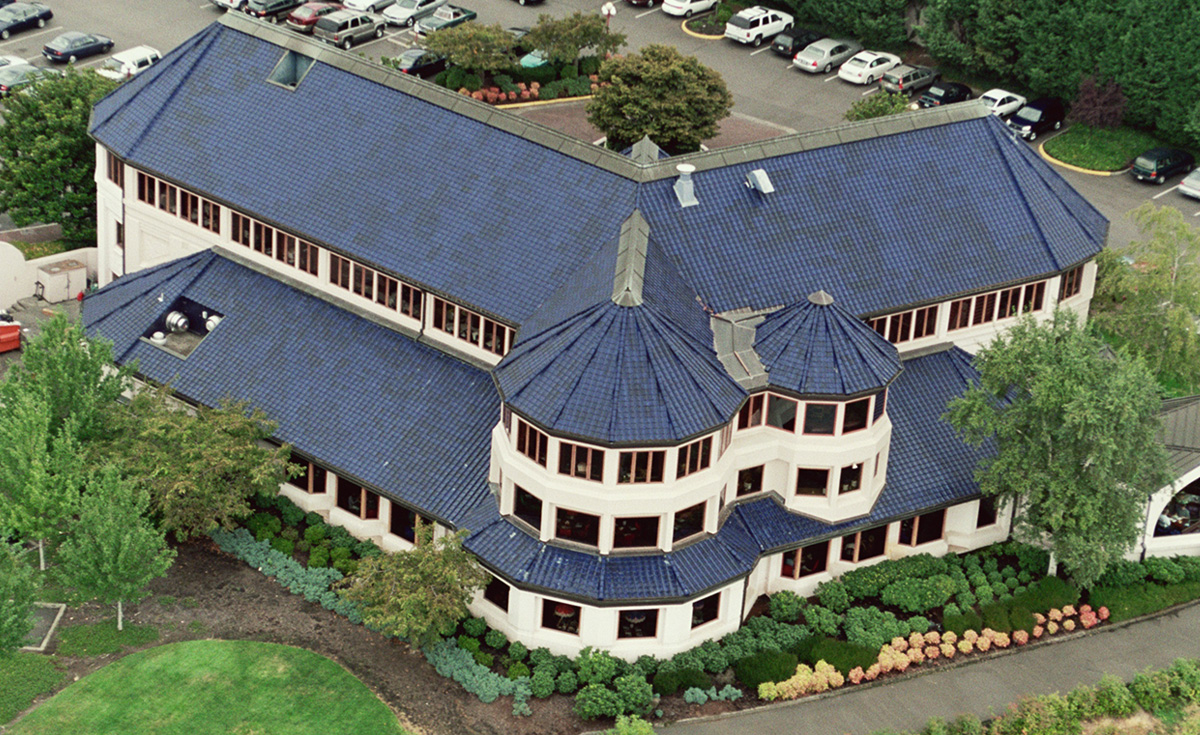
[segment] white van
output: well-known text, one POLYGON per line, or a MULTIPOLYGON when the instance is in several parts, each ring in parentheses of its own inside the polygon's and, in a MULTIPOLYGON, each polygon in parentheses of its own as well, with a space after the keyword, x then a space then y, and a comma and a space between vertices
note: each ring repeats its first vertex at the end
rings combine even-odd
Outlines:
POLYGON ((98 73, 105 77, 116 80, 123 80, 131 77, 150 66, 161 58, 160 51, 148 46, 138 46, 118 53, 105 60, 97 69, 98 73))

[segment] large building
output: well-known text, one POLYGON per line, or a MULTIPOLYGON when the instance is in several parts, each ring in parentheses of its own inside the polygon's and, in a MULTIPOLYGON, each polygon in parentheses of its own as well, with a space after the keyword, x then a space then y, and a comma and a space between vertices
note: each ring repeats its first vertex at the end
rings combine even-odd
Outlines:
POLYGON ((94 108, 102 289, 83 303, 88 330, 114 341, 117 358, 197 403, 246 398, 271 416, 307 471, 282 489, 291 499, 389 550, 409 549, 417 517, 468 533, 466 545, 495 577, 473 609, 512 637, 562 653, 598 645, 623 656, 673 653, 736 629, 758 595, 785 589, 804 593, 844 570, 909 553, 963 551, 1005 538, 1009 520, 981 499, 971 473, 983 451, 963 445, 940 416, 975 376, 969 353, 1025 314, 1044 320, 1059 306, 1085 315, 1108 223, 1029 147, 980 106, 967 103, 677 158, 664 158, 648 140, 619 155, 239 14, 228 14, 104 99, 94 108))

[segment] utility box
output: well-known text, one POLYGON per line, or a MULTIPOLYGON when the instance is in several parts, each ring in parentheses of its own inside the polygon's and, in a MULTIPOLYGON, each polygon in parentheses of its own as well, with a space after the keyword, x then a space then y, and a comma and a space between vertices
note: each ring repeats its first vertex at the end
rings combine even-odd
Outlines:
POLYGON ((52 303, 58 303, 75 298, 78 294, 86 289, 87 283, 87 275, 86 264, 77 260, 72 259, 38 268, 38 286, 37 295, 52 303))
POLYGON ((21 332, 22 326, 20 322, 11 321, 9 322, 0 321, 0 353, 16 350, 21 347, 21 332))

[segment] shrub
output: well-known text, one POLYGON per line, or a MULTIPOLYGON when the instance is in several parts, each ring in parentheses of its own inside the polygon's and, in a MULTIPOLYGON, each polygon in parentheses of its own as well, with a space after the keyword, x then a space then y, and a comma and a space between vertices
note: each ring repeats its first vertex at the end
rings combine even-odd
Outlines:
POLYGON ((457 639, 457 643, 459 647, 473 654, 481 650, 479 640, 470 636, 464 635, 460 635, 457 639))
POLYGON ((1081 79, 1076 97, 1072 103, 1069 118, 1072 122, 1078 122, 1096 128, 1111 128, 1120 125, 1124 118, 1127 99, 1116 80, 1107 80, 1101 84, 1095 73, 1081 79))
POLYGON ((280 531, 282 527, 282 522, 278 517, 262 511, 253 513, 245 523, 247 530, 249 530, 256 540, 261 541, 268 541, 277 535, 280 531))
POLYGON ((872 606, 851 607, 845 615, 844 628, 847 640, 853 643, 871 648, 877 651, 879 647, 896 637, 909 635, 910 629, 906 622, 898 620, 893 613, 884 611, 872 606))
POLYGON ((592 91, 591 87, 592 81, 587 77, 581 76, 565 80, 565 87, 568 95, 574 97, 591 95, 592 91))
POLYGON ((851 600, 849 592, 844 583, 837 579, 819 583, 816 589, 816 594, 822 605, 836 613, 843 613, 849 608, 851 600))
POLYGON ((484 642, 490 647, 497 650, 504 650, 507 646, 508 640, 504 633, 494 629, 488 630, 484 638, 484 642))
POLYGON ((586 685, 597 684, 607 686, 618 675, 618 660, 613 657, 606 650, 589 647, 584 648, 577 658, 578 676, 580 683, 586 685))
POLYGON ((291 556, 294 550, 294 541, 281 537, 276 537, 270 540, 271 547, 279 552, 288 556, 291 556))
POLYGON ((540 86, 538 95, 540 100, 555 99, 561 96, 565 96, 566 86, 564 82, 560 81, 552 81, 540 86))
POLYGON ((318 525, 311 525, 305 529, 304 538, 311 546, 316 546, 327 537, 327 528, 323 523, 318 525))
POLYGON ((1136 674, 1128 686, 1129 691, 1138 706, 1142 709, 1152 714, 1157 714, 1172 707, 1175 703, 1175 696, 1172 690, 1171 674, 1165 670, 1155 672, 1147 671, 1136 674))
POLYGON ((321 515, 315 512, 309 512, 305 514, 304 519, 305 524, 310 527, 315 526, 320 526, 325 525, 325 521, 321 515))
POLYGON ((947 603, 944 607, 942 612, 943 616, 950 615, 960 615, 961 611, 960 607, 955 603, 947 603))
POLYGON ((983 626, 999 632, 1007 633, 1012 631, 1012 625, 1010 621, 1008 607, 1002 603, 998 602, 981 606, 982 622, 983 626))
POLYGON ((587 56, 579 59, 579 74, 586 77, 593 75, 598 73, 603 60, 597 56, 587 56))
POLYGON ((943 620, 943 628, 960 636, 967 630, 973 630, 977 631, 983 628, 983 624, 981 616, 973 610, 968 609, 957 615, 944 615, 943 620))
POLYGON ((914 578, 897 580, 888 585, 881 593, 881 599, 885 604, 894 606, 906 612, 921 613, 943 606, 954 592, 955 583, 948 575, 938 574, 925 579, 914 578))
POLYGON ((1183 557, 1176 557, 1175 561, 1184 572, 1185 581, 1193 582, 1200 581, 1200 557, 1195 557, 1185 556, 1183 557))
POLYGON ((1185 582, 1174 585, 1159 585, 1148 582, 1120 588, 1098 587, 1090 592, 1090 603, 1098 610, 1102 607, 1108 607, 1113 622, 1118 622, 1158 611, 1174 605, 1200 597, 1200 582, 1185 582))
POLYGON ((632 666, 632 669, 640 673, 648 679, 651 679, 657 672, 659 665, 659 660, 647 654, 639 657, 632 666))
POLYGON ((530 682, 532 696, 539 699, 545 699, 551 696, 555 690, 555 679, 553 674, 548 671, 542 670, 533 672, 530 682))
POLYGON ((1161 584, 1176 584, 1184 581, 1184 571, 1178 564, 1170 559, 1159 557, 1149 557, 1144 560, 1143 564, 1150 579, 1161 584))
POLYGON ((330 562, 328 549, 324 547, 316 547, 311 550, 308 560, 308 568, 324 568, 328 567, 330 562))
POLYGON ((509 644, 507 652, 509 659, 515 662, 524 661, 528 654, 528 650, 525 645, 518 641, 514 641, 509 644))
POLYGON ((705 688, 711 685, 711 678, 700 669, 689 669, 661 670, 653 676, 653 692, 663 696, 670 696, 675 694, 680 690, 694 687, 705 688))
POLYGON ((449 81, 453 67, 451 67, 440 72, 435 75, 432 80, 434 84, 444 87, 449 87, 449 81))
POLYGON ((498 74, 493 77, 493 83, 505 93, 518 91, 518 88, 515 84, 511 75, 505 74, 498 74))
POLYGON ((907 624, 910 632, 923 634, 929 631, 932 625, 928 619, 922 616, 913 616, 908 619, 907 624))
POLYGON ((842 623, 843 616, 839 615, 828 609, 817 605, 810 605, 804 609, 805 622, 814 634, 832 637, 837 636, 842 623))
MULTIPOLYGON (((483 635, 487 629, 487 623, 483 618, 475 617, 470 617, 463 621, 463 627, 466 634, 477 638, 483 635)), ((548 651, 545 652, 549 655, 548 651)))
POLYGON ((817 641, 811 652, 809 659, 804 662, 814 664, 822 660, 831 665, 845 676, 854 668, 859 667, 866 669, 876 662, 879 654, 878 648, 872 648, 830 638, 822 638, 817 641))
POLYGON ((1034 611, 1044 611, 1054 608, 1060 608, 1065 605, 1077 603, 1080 595, 1078 589, 1069 583, 1057 577, 1047 577, 1029 585, 1024 593, 1018 598, 1014 598, 1013 605, 1018 605, 1034 611))
POLYGON ((715 20, 718 25, 723 25, 728 22, 735 12, 734 8, 729 3, 722 2, 717 7, 715 20))
POLYGON ((986 605, 994 601, 995 597, 992 587, 986 584, 976 587, 974 591, 981 605, 986 605))
POLYGON ((566 671, 559 674, 556 679, 556 686, 557 690, 560 694, 569 695, 575 692, 578 687, 577 677, 573 671, 566 671))
POLYGON ((275 501, 275 505, 279 512, 282 519, 282 523, 286 526, 297 527, 304 521, 306 514, 303 510, 287 497, 283 495, 277 495, 275 501))
POLYGON ((334 546, 329 553, 331 561, 335 564, 339 562, 350 560, 352 557, 352 553, 351 548, 334 546))
POLYGON ((765 650, 742 659, 734 664, 734 671, 739 681, 748 688, 757 689, 760 684, 766 682, 777 682, 786 680, 794 675, 798 661, 797 657, 793 654, 788 652, 765 650))
POLYGON ((857 121, 871 119, 900 113, 906 111, 911 101, 909 97, 902 92, 896 92, 880 91, 879 93, 854 101, 843 117, 848 121, 857 121))
POLYGON ((709 640, 694 649, 705 671, 715 674, 723 671, 729 667, 729 659, 726 651, 717 641, 709 640))
POLYGON ((510 665, 507 672, 507 677, 510 679, 517 679, 523 677, 530 677, 530 672, 529 668, 525 663, 517 661, 510 665))
POLYGON ((769 596, 769 615, 777 621, 790 623, 798 619, 804 604, 803 599, 791 591, 782 591, 769 596))
POLYGON ((623 705, 618 693, 600 684, 588 684, 578 691, 575 697, 574 711, 581 718, 587 720, 605 717, 614 718, 623 713, 623 705))
POLYGON ((1018 605, 1012 605, 1008 612, 1008 617, 1012 631, 1021 631, 1030 632, 1037 623, 1031 611, 1018 605))
POLYGON ((331 544, 334 548, 342 548, 349 550, 354 548, 358 541, 349 531, 340 526, 329 526, 329 536, 331 544))
POLYGON ((850 595, 854 600, 880 596, 884 588, 892 583, 903 579, 914 578, 925 579, 937 574, 947 574, 951 565, 944 559, 936 558, 928 554, 918 554, 913 556, 887 561, 850 571, 840 577, 850 595))
POLYGON ((978 602, 978 599, 973 592, 966 592, 960 593, 955 596, 955 602, 964 610, 971 608, 978 602))
POLYGON ((638 674, 629 674, 615 678, 614 684, 621 706, 625 713, 629 713, 641 715, 648 713, 654 700, 654 694, 651 686, 644 677, 638 674))
POLYGON ((1096 708, 1095 716, 1122 717, 1130 715, 1136 710, 1137 704, 1125 683, 1113 675, 1104 675, 1100 680, 1096 688, 1095 698, 1096 708))
POLYGON ((527 83, 537 82, 544 89, 546 85, 556 80, 557 72, 551 64, 541 66, 527 69, 524 68, 514 69, 514 76, 527 83))
POLYGON ((361 540, 353 548, 353 554, 360 558, 368 558, 382 555, 382 550, 374 542, 367 540, 361 540))

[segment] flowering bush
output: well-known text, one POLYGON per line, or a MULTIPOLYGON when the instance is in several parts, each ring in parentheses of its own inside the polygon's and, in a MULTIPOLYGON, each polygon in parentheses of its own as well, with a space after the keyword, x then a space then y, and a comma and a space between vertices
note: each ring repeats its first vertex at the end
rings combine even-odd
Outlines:
POLYGON ((957 643, 958 638, 956 634, 952 631, 947 631, 942 634, 942 643, 954 645, 953 644, 957 643))
POLYGON ((1011 643, 1011 640, 1009 635, 1005 633, 995 633, 995 635, 990 638, 992 644, 998 648, 1004 649, 1009 647, 1011 643))
POLYGON ((938 631, 930 631, 924 634, 924 643, 927 645, 939 645, 941 642, 941 637, 938 631))
POLYGON ((956 652, 956 648, 953 644, 946 642, 939 645, 939 650, 942 656, 948 659, 953 659, 956 652))
POLYGON ((965 655, 971 654, 974 650, 974 646, 972 642, 964 638, 958 642, 957 646, 959 651, 965 655))
POLYGON ((1082 604, 1079 609, 1080 615, 1093 612, 1092 606, 1088 604, 1082 604))
POLYGON ((909 661, 914 664, 920 664, 926 659, 922 648, 915 647, 908 650, 908 657, 909 661))
POLYGON ((979 636, 974 630, 966 630, 962 636, 963 640, 973 645, 978 640, 979 636))
POLYGON ((852 684, 860 684, 865 678, 865 673, 861 666, 853 668, 848 674, 847 677, 852 684))
POLYGON ((924 636, 916 631, 910 634, 908 641, 909 649, 920 649, 924 647, 925 643, 924 636))
POLYGON ((940 654, 940 650, 938 646, 934 645, 929 645, 924 650, 924 657, 928 660, 935 660, 939 658, 940 654))
POLYGON ((1048 617, 1050 621, 1055 622, 1060 622, 1063 618, 1063 614, 1061 610, 1055 608, 1048 611, 1048 617))
POLYGON ((1053 635, 1057 633, 1059 629, 1058 623, 1052 621, 1047 624, 1046 629, 1047 633, 1053 635))
POLYGON ((1102 605, 1096 612, 1099 620, 1104 621, 1108 619, 1110 614, 1108 608, 1102 605))
POLYGON ((1046 624, 1047 620, 1046 616, 1040 613, 1034 613, 1033 616, 1037 625, 1042 626, 1046 624))
POLYGON ((894 637, 891 642, 891 646, 894 650, 902 652, 906 651, 908 647, 908 641, 902 637, 894 637))
POLYGON ((1076 610, 1074 606, 1070 604, 1066 604, 1062 609, 1062 613, 1064 617, 1072 617, 1076 614, 1076 610))
POLYGON ((1095 612, 1089 610, 1085 612, 1083 611, 1080 612, 1080 622, 1086 630, 1095 626, 1099 621, 1098 617, 1095 612))
POLYGON ((1032 629, 1031 634, 1034 638, 1039 638, 1043 636, 1044 630, 1043 625, 1037 625, 1032 629))
POLYGON ((1076 621, 1072 619, 1066 619, 1063 623, 1063 629, 1068 632, 1074 631, 1076 627, 1076 621))
POLYGON ((882 672, 880 664, 876 663, 867 668, 864 674, 864 679, 867 681, 874 681, 882 672))
POLYGON ((1029 640, 1029 633, 1023 630, 1018 630, 1013 632, 1012 637, 1013 640, 1019 647, 1027 644, 1029 640))

